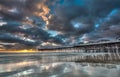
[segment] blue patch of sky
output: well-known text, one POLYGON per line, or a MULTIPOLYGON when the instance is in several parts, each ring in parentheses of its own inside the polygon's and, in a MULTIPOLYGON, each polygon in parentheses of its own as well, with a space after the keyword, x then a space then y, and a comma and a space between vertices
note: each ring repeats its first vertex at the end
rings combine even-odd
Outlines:
POLYGON ((76 5, 83 6, 84 4, 83 0, 74 0, 74 2, 76 5))
POLYGON ((56 31, 48 30, 48 33, 51 34, 49 35, 53 37, 58 35, 58 32, 56 31))
POLYGON ((84 0, 73 0, 71 1, 67 0, 69 1, 61 0, 59 2, 60 5, 64 5, 67 6, 72 5, 83 6, 84 4, 84 0))
POLYGON ((97 20, 94 26, 95 29, 99 28, 101 25, 106 19, 104 18, 99 18, 98 22, 97 20))
POLYGON ((77 23, 73 25, 75 29, 76 28, 77 29, 83 26, 83 24, 81 23, 77 23))
POLYGON ((116 9, 112 10, 112 12, 107 16, 112 16, 116 14, 119 10, 117 9, 116 9))
POLYGON ((53 15, 54 13, 54 11, 58 4, 62 6, 67 6, 65 7, 72 6, 84 6, 84 0, 70 0, 72 1, 66 0, 60 0, 53 6, 49 6, 51 9, 50 13, 51 12, 53 15))
POLYGON ((59 3, 62 4, 64 3, 64 0, 60 0, 59 3))
POLYGON ((100 24, 95 24, 95 29, 98 28, 99 28, 100 24))

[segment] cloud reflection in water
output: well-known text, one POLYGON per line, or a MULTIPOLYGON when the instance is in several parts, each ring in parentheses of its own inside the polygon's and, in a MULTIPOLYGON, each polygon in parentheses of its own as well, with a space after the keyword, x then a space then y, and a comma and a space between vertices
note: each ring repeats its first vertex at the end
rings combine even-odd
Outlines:
POLYGON ((3 74, 8 74, 9 77, 17 77, 17 76, 21 77, 25 76, 23 77, 120 77, 120 65, 114 64, 103 64, 81 63, 69 63, 71 62, 64 63, 60 62, 62 63, 41 63, 38 61, 25 61, 27 62, 22 62, 11 64, 7 63, 9 64, 2 65, 1 63, 0 68, 3 68, 1 69, 0 70, 1 73, 0 76, 4 75, 3 76, 5 75, 3 74))

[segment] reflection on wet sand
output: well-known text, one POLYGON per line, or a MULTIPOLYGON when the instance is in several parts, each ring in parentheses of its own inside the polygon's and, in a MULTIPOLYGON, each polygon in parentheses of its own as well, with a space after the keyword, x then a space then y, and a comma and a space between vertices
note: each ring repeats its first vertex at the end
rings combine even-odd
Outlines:
POLYGON ((28 61, 22 61, 24 62, 12 63, 4 64, 0 64, 0 70, 1 74, 3 72, 10 72, 15 70, 19 68, 25 67, 26 66, 30 66, 36 63, 36 61, 32 61, 28 62, 30 61, 26 62, 28 61))
POLYGON ((25 62, 20 62, 11 64, 11 63, 4 64, 0 64, 0 77, 120 77, 120 65, 118 64, 111 64, 95 63, 79 63, 69 62, 65 62, 49 63, 41 63, 38 61, 23 61, 25 62))
POLYGON ((4 54, 0 55, 0 77, 120 77, 120 62, 119 64, 120 59, 119 55, 114 53, 112 53, 108 55, 108 53, 72 53, 50 53, 52 54, 46 53, 33 53, 31 54, 4 54))

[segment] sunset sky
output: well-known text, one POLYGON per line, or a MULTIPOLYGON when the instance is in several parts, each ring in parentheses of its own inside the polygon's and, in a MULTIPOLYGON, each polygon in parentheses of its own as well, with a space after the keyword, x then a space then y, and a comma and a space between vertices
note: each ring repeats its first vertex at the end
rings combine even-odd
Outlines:
POLYGON ((5 49, 14 48, 14 49, 21 48, 32 48, 30 47, 36 48, 43 47, 60 46, 64 46, 80 44, 81 42, 85 43, 90 41, 94 41, 95 42, 99 40, 105 39, 106 40, 115 40, 120 37, 120 0, 0 0, 0 48, 7 48, 5 49))

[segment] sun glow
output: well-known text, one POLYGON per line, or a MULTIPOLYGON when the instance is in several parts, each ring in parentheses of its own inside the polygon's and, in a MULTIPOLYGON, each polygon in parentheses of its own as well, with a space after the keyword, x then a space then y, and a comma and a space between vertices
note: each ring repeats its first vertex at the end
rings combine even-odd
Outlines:
POLYGON ((20 53, 18 52, 22 53, 25 53, 36 52, 36 50, 30 49, 26 50, 28 49, 25 49, 21 50, 16 50, 14 51, 20 53))
POLYGON ((33 49, 29 49, 17 50, 10 50, 4 49, 0 49, 0 52, 9 53, 28 53, 37 52, 37 50, 33 49))

